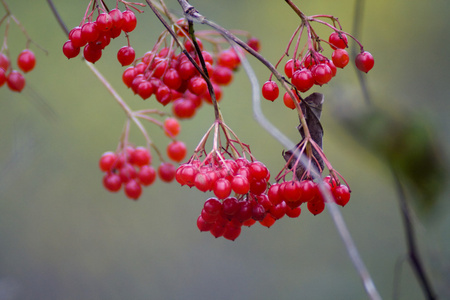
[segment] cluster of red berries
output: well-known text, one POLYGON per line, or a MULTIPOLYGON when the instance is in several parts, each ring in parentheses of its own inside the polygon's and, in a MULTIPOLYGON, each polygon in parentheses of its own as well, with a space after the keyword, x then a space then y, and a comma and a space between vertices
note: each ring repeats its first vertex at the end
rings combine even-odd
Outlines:
MULTIPOLYGON (((334 50, 330 59, 319 52, 315 51, 310 51, 302 59, 291 59, 285 64, 284 69, 285 74, 291 81, 292 86, 300 92, 306 92, 315 85, 320 86, 329 82, 336 74, 338 68, 343 68, 349 63, 349 55, 345 49, 348 45, 348 40, 346 35, 341 32, 333 32, 329 38, 329 43, 332 49, 334 50)), ((357 68, 366 73, 373 68, 374 64, 373 56, 368 51, 364 51, 357 55, 355 62, 357 68)), ((274 81, 269 80, 262 86, 262 94, 265 99, 273 101, 279 97, 279 89, 277 85, 274 81)), ((295 105, 292 99, 286 91, 283 97, 284 104, 289 108, 294 109, 295 105)), ((296 99, 297 103, 300 100, 296 99)), ((293 91, 295 96, 297 94, 293 91)))
POLYGON ((171 182, 174 178, 176 169, 174 165, 168 162, 164 162, 160 164, 157 170, 151 165, 152 161, 152 157, 148 149, 143 147, 128 147, 120 153, 110 152, 105 152, 101 157, 99 161, 99 167, 101 171, 105 172, 103 179, 103 184, 106 189, 111 192, 118 192, 124 185, 124 191, 126 196, 131 199, 136 200, 142 195, 142 186, 151 186, 156 179, 157 173, 162 181, 171 182))
POLYGON ((251 162, 241 157, 236 159, 229 159, 222 161, 201 162, 196 159, 180 166, 177 170, 175 178, 182 185, 194 187, 203 192, 212 191, 216 197, 207 200, 197 220, 197 225, 200 231, 209 231, 217 238, 221 236, 230 240, 235 240, 240 234, 242 225, 251 226, 258 220, 263 226, 271 227, 275 221, 287 215, 293 218, 300 216, 300 208, 289 208, 283 200, 275 204, 270 201, 267 192, 268 182, 271 174, 264 164, 258 161, 251 162))
MULTIPOLYGON (((12 91, 21 92, 25 86, 26 81, 24 75, 20 71, 12 69, 11 65, 10 60, 4 53, 0 53, 0 87, 7 83, 8 88, 12 91)), ((22 72, 26 73, 34 69, 36 62, 36 58, 34 53, 30 49, 25 49, 18 55, 17 60, 17 66, 22 72)))
MULTIPOLYGON (((83 56, 89 62, 94 63, 101 58, 103 49, 110 44, 110 40, 118 37, 123 32, 128 33, 134 30, 137 24, 137 20, 134 12, 130 10, 121 11, 116 8, 107 13, 105 12, 98 15, 95 21, 89 21, 72 29, 69 34, 69 40, 63 46, 63 53, 68 59, 76 57, 80 52, 80 50, 83 46, 83 56)), ((128 46, 124 46, 118 53, 118 60, 123 65, 129 65, 135 60, 135 54, 134 49, 128 46)))
MULTIPOLYGON (((199 73, 194 65, 184 53, 175 54, 175 49, 171 48, 163 48, 158 51, 151 51, 146 53, 143 57, 136 61, 134 66, 128 67, 123 73, 122 77, 124 84, 143 99, 147 99, 154 95, 157 101, 165 106, 172 102, 172 111, 175 116, 181 119, 190 118, 194 116, 197 110, 203 102, 212 103, 212 99, 208 90, 207 82, 199 73)), ((196 39, 199 46, 214 90, 215 96, 217 101, 221 101, 222 93, 221 86, 225 86, 231 83, 233 79, 233 73, 241 63, 238 56, 233 49, 224 50, 220 52, 215 60, 210 52, 203 50, 203 46, 200 39, 196 39)), ((192 43, 189 39, 185 39, 184 46, 200 67, 200 61, 192 43)))
MULTIPOLYGON (((136 200, 139 198, 142 192, 142 186, 148 186, 152 185, 158 175, 161 180, 165 182, 171 182, 175 177, 176 168, 171 162, 162 162, 156 171, 152 164, 152 156, 149 150, 144 147, 133 147, 129 146, 117 153, 109 151, 104 153, 99 160, 99 166, 101 171, 105 172, 103 179, 103 184, 106 189, 111 192, 118 192, 124 185, 124 191, 127 197, 136 200)), ((187 151, 186 145, 182 142, 174 139, 180 133, 180 123, 175 119, 170 117, 165 119, 162 128, 166 136, 172 138, 166 149, 167 155, 170 159, 176 162, 180 162, 185 158, 187 151)))

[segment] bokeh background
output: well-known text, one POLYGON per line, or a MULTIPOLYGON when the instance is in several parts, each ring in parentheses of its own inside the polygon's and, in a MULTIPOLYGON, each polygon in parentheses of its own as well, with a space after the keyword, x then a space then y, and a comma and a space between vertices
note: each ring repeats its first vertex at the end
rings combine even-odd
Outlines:
MULTIPOLYGON (((282 219, 269 229, 256 225, 246 230, 233 242, 197 231, 196 219, 208 195, 173 184, 158 183, 146 189, 137 203, 127 199, 122 192, 113 195, 103 189, 97 163, 102 153, 116 148, 125 119, 124 112, 80 59, 67 60, 60 50, 66 39, 45 1, 5 1, 35 42, 43 46, 48 55, 31 44, 31 48, 37 55, 37 67, 26 76, 27 86, 21 94, 11 92, 4 86, 0 91, 0 299, 368 299, 327 211, 315 218, 305 209, 298 219, 282 219)), ((386 161, 366 139, 364 129, 357 137, 344 120, 368 110, 379 110, 404 125, 417 121, 427 138, 423 140, 412 139, 417 149, 430 142, 437 150, 415 175, 425 178, 432 173, 428 167, 437 159, 439 166, 446 169, 450 138, 449 107, 450 94, 449 25, 450 2, 442 0, 384 1, 366 1, 358 30, 360 40, 376 59, 375 68, 365 76, 373 105, 370 109, 365 102, 354 68, 350 66, 343 70, 328 85, 314 90, 324 93, 326 100, 322 117, 324 130, 324 150, 333 165, 349 182, 353 191, 351 201, 341 212, 381 295, 388 300, 397 291, 398 299, 424 299, 423 295, 411 269, 405 261, 406 247, 394 180, 386 161)), ((248 30, 261 39, 261 53, 273 62, 278 61, 299 21, 284 1, 262 0, 196 1, 191 2, 206 16, 227 28, 248 30)), ((406 185, 408 200, 412 207, 420 251, 433 286, 442 299, 450 298, 450 210, 448 185, 444 182, 432 202, 420 201, 413 184, 406 185)), ((251 148, 253 153, 276 174, 283 164, 282 147, 253 120, 251 110, 251 91, 249 82, 242 69, 236 76, 232 85, 224 89, 222 108, 226 121, 251 148)), ((132 108, 161 108, 153 98, 144 102, 124 87, 121 81, 122 69, 116 59, 116 52, 127 40, 122 36, 110 44, 96 65, 132 108)), ((295 1, 306 14, 331 14, 339 17, 345 31, 352 31, 355 0, 295 1)), ((131 42, 138 55, 150 50, 162 28, 147 6, 144 13, 138 16, 138 27, 131 35, 131 42)), ((213 120, 212 107, 204 106, 193 120, 184 122, 180 138, 185 141, 191 152, 213 120)), ((298 139, 296 116, 278 100, 274 103, 263 103, 263 108, 270 120, 293 140, 298 139)), ((68 28, 76 27, 82 19, 88 1, 54 1, 68 28)), ((11 23, 7 44, 13 58, 25 47, 25 39, 18 28, 11 23)), ((386 141, 395 128, 382 126, 369 140, 386 141)), ((147 129, 163 150, 169 141, 153 125, 147 129)), ((250 58, 261 83, 268 79, 269 71, 250 58)), ((414 147, 404 148, 401 143, 392 148, 400 156, 416 153, 414 147)), ((138 145, 145 144, 135 127, 131 139, 138 145)), ((181 12, 174 0, 166 3, 176 13, 181 12)), ((316 24, 326 39, 330 32, 316 24)), ((116 1, 105 1, 112 7, 116 1)), ((437 175, 445 179, 445 172, 437 175)))

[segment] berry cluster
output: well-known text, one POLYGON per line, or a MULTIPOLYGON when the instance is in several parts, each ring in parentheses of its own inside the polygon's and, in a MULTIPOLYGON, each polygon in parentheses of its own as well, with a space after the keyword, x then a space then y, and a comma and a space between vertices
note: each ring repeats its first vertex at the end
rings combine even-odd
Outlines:
MULTIPOLYGON (((21 92, 25 86, 26 83, 24 75, 20 71, 12 69, 11 65, 10 60, 4 53, 0 53, 0 87, 7 83, 8 88, 12 91, 21 92)), ((17 65, 20 70, 24 73, 29 72, 34 69, 36 62, 36 58, 34 53, 30 49, 25 49, 18 55, 17 60, 17 65)))
MULTIPOLYGON (((152 156, 149 150, 144 147, 137 147, 128 146, 124 147, 120 147, 120 150, 116 152, 109 151, 104 153, 99 160, 99 169, 105 173, 103 179, 103 184, 106 189, 111 192, 118 192, 124 185, 124 191, 127 197, 131 199, 137 200, 140 196, 142 192, 142 186, 148 186, 152 185, 158 175, 161 180, 165 182, 171 182, 175 177, 176 168, 172 163, 162 161, 156 171, 152 164, 152 156)), ((161 126, 167 136, 173 140, 166 147, 167 156, 175 162, 179 162, 183 160, 187 152, 187 148, 183 142, 174 139, 180 131, 180 125, 176 119, 168 117, 161 126)))
POLYGON ((197 220, 197 225, 200 231, 209 231, 217 238, 221 236, 230 240, 235 240, 240 234, 242 225, 251 226, 258 220, 262 226, 270 227, 285 215, 294 218, 300 216, 301 208, 289 207, 285 201, 272 202, 268 195, 267 189, 270 173, 264 164, 258 161, 249 161, 242 157, 236 159, 218 160, 207 160, 202 162, 197 159, 192 160, 188 163, 181 165, 177 170, 175 178, 182 185, 194 187, 203 192, 212 191, 215 196, 206 201, 200 215, 197 220))
MULTIPOLYGON (((157 101, 165 106, 172 102, 172 111, 175 116, 182 119, 193 117, 200 106, 205 102, 211 104, 212 100, 208 88, 207 83, 193 64, 184 53, 175 53, 176 49, 172 48, 163 48, 156 51, 149 51, 141 58, 136 61, 134 66, 128 67, 123 73, 122 77, 124 84, 143 99, 147 99, 154 95, 157 101)), ((220 101, 222 94, 221 86, 225 86, 231 83, 233 79, 233 73, 241 63, 238 56, 232 48, 224 50, 217 54, 215 60, 211 53, 203 49, 202 43, 200 39, 196 39, 199 46, 213 87, 216 100, 220 101)), ((201 65, 199 58, 190 39, 185 38, 184 47, 195 60, 197 65, 201 65)))
MULTIPOLYGON (((335 31, 329 36, 328 43, 333 50, 330 60, 324 55, 320 52, 313 49, 309 49, 304 56, 300 56, 297 58, 288 60, 284 67, 284 73, 290 79, 290 83, 294 89, 293 92, 298 98, 296 99, 297 103, 300 99, 296 91, 304 93, 311 89, 315 85, 321 86, 329 82, 337 74, 337 68, 343 68, 349 63, 349 56, 345 48, 348 48, 348 39, 346 34, 340 31, 335 31)), ((368 51, 363 51, 355 57, 355 64, 358 69, 366 73, 373 68, 374 64, 373 56, 368 51)), ((269 80, 262 86, 262 94, 264 98, 270 101, 276 100, 279 95, 279 89, 275 81, 269 80)), ((294 101, 286 91, 283 97, 284 104, 289 108, 294 109, 295 105, 294 101)))
MULTIPOLYGON (((82 25, 76 27, 71 30, 69 34, 69 39, 63 46, 63 53, 68 59, 77 57, 83 46, 83 56, 89 62, 94 63, 101 58, 103 49, 110 44, 110 40, 119 37, 123 31, 128 38, 127 34, 136 28, 137 20, 134 12, 128 9, 123 12, 116 8, 108 12, 99 13, 95 21, 92 21, 92 14, 90 22, 83 20, 82 25)), ((118 60, 123 65, 129 65, 135 60, 135 53, 133 48, 128 45, 119 50, 118 55, 118 60)))

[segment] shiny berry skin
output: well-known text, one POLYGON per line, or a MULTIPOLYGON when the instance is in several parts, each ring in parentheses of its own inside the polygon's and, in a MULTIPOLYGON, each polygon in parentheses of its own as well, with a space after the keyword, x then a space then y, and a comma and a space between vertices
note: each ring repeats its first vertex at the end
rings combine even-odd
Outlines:
POLYGON ((221 178, 216 181, 214 186, 213 191, 215 195, 218 199, 224 199, 230 196, 232 188, 231 189, 231 184, 228 180, 224 178, 221 178))
POLYGON ((335 66, 339 68, 343 68, 348 64, 349 60, 349 56, 346 50, 342 49, 336 49, 332 54, 332 60, 335 66))
POLYGON ((204 210, 210 215, 214 216, 219 214, 222 208, 222 204, 218 199, 214 198, 209 198, 204 204, 204 210))
POLYGON ((326 64, 324 63, 320 63, 312 68, 312 74, 316 85, 322 85, 328 83, 332 78, 333 77, 331 68, 326 64))
POLYGON ((34 69, 36 63, 36 59, 34 54, 31 50, 27 49, 24 49, 19 55, 17 59, 17 64, 20 69, 24 72, 26 73, 34 69))
POLYGON ((333 49, 340 48, 338 49, 343 49, 347 47, 348 45, 348 41, 347 36, 343 33, 333 32, 329 37, 329 41, 330 45, 333 49))
POLYGON ((123 22, 122 26, 122 30, 125 32, 129 32, 133 31, 136 27, 137 23, 137 20, 135 14, 131 10, 127 10, 122 13, 123 22))
POLYGON ((106 172, 111 171, 115 164, 117 160, 117 155, 113 152, 109 152, 111 151, 103 153, 99 161, 99 167, 101 171, 106 172))
POLYGON ((350 198, 350 193, 349 188, 345 185, 341 185, 332 189, 332 194, 335 200, 336 204, 343 206, 344 206, 349 202, 350 198))
POLYGON ((291 59, 287 61, 285 65, 284 70, 285 73, 288 78, 292 78, 294 72, 300 68, 300 61, 298 60, 296 60, 296 64, 294 68, 294 61, 295 60, 291 59))
POLYGON ((302 69, 295 71, 292 77, 291 81, 294 86, 301 92, 305 92, 309 90, 314 84, 314 79, 312 74, 310 70, 306 68, 302 68, 302 69))
POLYGON ((181 119, 183 119, 190 118, 194 116, 196 112, 196 106, 194 102, 188 99, 181 98, 174 101, 172 107, 173 114, 177 117, 181 119))
POLYGON ((69 59, 76 57, 80 53, 80 49, 79 47, 75 47, 73 46, 73 42, 70 40, 68 40, 63 46, 63 54, 69 59))
POLYGON ((15 70, 11 71, 7 77, 7 84, 10 90, 13 91, 17 92, 21 92, 25 86, 25 80, 24 76, 18 71, 15 70))
POLYGON ((215 67, 212 74, 212 78, 217 84, 222 85, 226 85, 230 84, 233 78, 233 72, 230 68, 222 66, 221 67, 220 65, 215 67))
POLYGON ((366 73, 372 69, 374 65, 374 59, 370 52, 365 51, 360 53, 356 56, 355 61, 356 67, 360 70, 366 73))
POLYGON ((86 22, 81 28, 81 39, 82 39, 89 43, 89 42, 93 42, 97 40, 98 39, 100 35, 100 31, 98 31, 97 26, 98 25, 94 22, 86 22))
POLYGON ((269 228, 273 225, 276 221, 271 214, 266 214, 265 218, 261 221, 258 222, 261 224, 261 225, 266 227, 269 228))
POLYGON ((198 229, 202 232, 210 231, 214 223, 209 223, 205 221, 201 215, 200 215, 197 220, 197 225, 198 229))
POLYGON ((174 161, 179 162, 181 162, 185 157, 187 153, 187 149, 185 144, 181 141, 173 141, 168 145, 167 149, 167 153, 168 157, 174 161))
POLYGON ((6 54, 0 53, 0 68, 2 68, 5 70, 3 71, 8 71, 8 70, 10 66, 10 62, 9 58, 5 55, 6 54))
POLYGON ((122 181, 120 177, 120 176, 114 173, 106 173, 103 178, 103 184, 106 189, 111 192, 116 192, 120 190, 122 185, 122 181))
POLYGON ((165 182, 171 182, 175 178, 176 168, 171 163, 167 162, 162 162, 158 168, 158 174, 161 180, 165 182))
POLYGON ((102 50, 98 48, 94 47, 90 44, 88 44, 84 47, 83 52, 84 58, 89 62, 94 63, 100 59, 102 55, 102 50))
POLYGON ((279 89, 277 85, 274 81, 266 81, 262 87, 262 94, 264 98, 270 101, 273 101, 278 98, 279 94, 279 89))
POLYGON ((139 167, 151 164, 152 158, 150 153, 148 149, 144 147, 137 147, 130 153, 129 158, 129 162, 134 165, 139 167))
POLYGON ((180 76, 179 75, 178 71, 172 68, 169 68, 164 75, 163 81, 165 85, 169 87, 171 89, 177 90, 181 86, 182 82, 182 80, 180 76))
POLYGON ((314 215, 317 215, 324 211, 325 206, 325 202, 318 198, 314 199, 314 200, 307 202, 307 207, 310 212, 314 215))
MULTIPOLYGON (((119 9, 115 8, 116 9, 112 9, 109 13, 110 17, 111 17, 113 29, 114 28, 122 29, 122 24, 123 26, 124 21, 122 13, 119 9)), ((119 32, 120 34, 120 31, 119 32)))
POLYGON ((128 46, 124 46, 118 51, 117 56, 117 58, 119 62, 120 62, 122 66, 126 66, 132 64, 135 58, 135 51, 132 47, 128 46))
POLYGON ((247 177, 246 177, 242 175, 235 175, 232 180, 231 183, 231 187, 234 192, 238 194, 246 194, 249 192, 250 188, 250 183, 247 177))
POLYGON ((82 32, 82 27, 77 26, 70 31, 69 35, 69 39, 72 43, 75 48, 79 48, 84 46, 87 44, 87 40, 83 37, 82 32))
POLYGON ((165 134, 169 137, 175 137, 179 134, 181 126, 180 125, 178 121, 174 118, 168 118, 164 120, 163 127, 165 134))
POLYGON ((141 186, 136 180, 132 179, 127 182, 124 187, 124 191, 126 196, 134 200, 137 200, 140 196, 142 193, 142 188, 141 186))
POLYGON ((97 28, 100 31, 108 31, 112 28, 113 24, 113 21, 110 14, 106 13, 102 13, 100 14, 99 14, 96 20, 97 28))
POLYGON ((223 237, 226 239, 233 241, 240 235, 241 231, 241 226, 237 226, 231 222, 230 222, 225 225, 225 230, 223 234, 223 237))
MULTIPOLYGON (((283 101, 286 107, 287 107, 291 109, 295 109, 295 104, 293 100, 289 94, 290 93, 286 92, 283 97, 283 101)), ((295 92, 296 91, 292 91, 292 92, 296 98, 297 102, 301 101, 300 100, 295 92)))
POLYGON ((222 51, 219 55, 218 60, 218 65, 226 67, 230 69, 234 69, 240 64, 240 60, 238 56, 234 50, 230 49, 222 51))
POLYGON ((155 169, 151 166, 150 165, 146 165, 141 167, 137 175, 138 180, 139 178, 139 183, 145 186, 151 185, 156 179, 156 173, 155 169))

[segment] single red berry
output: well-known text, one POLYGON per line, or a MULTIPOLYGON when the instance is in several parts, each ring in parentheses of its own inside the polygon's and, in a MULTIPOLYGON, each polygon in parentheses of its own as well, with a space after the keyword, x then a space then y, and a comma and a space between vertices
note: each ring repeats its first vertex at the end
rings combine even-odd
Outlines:
POLYGON ((240 63, 240 61, 239 57, 233 49, 228 49, 223 51, 219 54, 218 61, 218 65, 226 67, 232 70, 236 68, 240 63))
POLYGON ((269 228, 273 225, 276 221, 271 214, 266 214, 265 218, 261 221, 259 221, 261 225, 266 227, 269 228))
POLYGON ((85 46, 87 44, 87 40, 83 37, 82 31, 82 27, 77 26, 70 31, 69 36, 69 40, 72 42, 73 46, 73 47, 78 48, 85 46))
POLYGON ((262 204, 258 203, 256 204, 254 204, 252 208, 252 219, 254 219, 256 221, 261 221, 265 218, 266 214, 266 210, 262 204))
POLYGON ((257 52, 260 50, 260 43, 259 39, 255 38, 256 37, 252 37, 247 40, 247 45, 251 48, 257 52))
POLYGON ((204 220, 202 216, 200 215, 197 220, 197 226, 198 228, 201 232, 210 231, 214 223, 208 223, 204 220))
POLYGON ((285 216, 287 209, 288 209, 286 204, 285 201, 283 201, 278 204, 271 207, 269 211, 273 218, 277 220, 282 218, 285 216))
POLYGON ((76 57, 80 52, 80 48, 78 47, 74 47, 72 42, 73 41, 69 40, 63 45, 63 53, 68 59, 76 57))
POLYGON ((270 101, 273 101, 278 98, 279 94, 279 89, 277 85, 274 81, 266 81, 262 87, 262 94, 264 98, 270 101))
POLYGON ((99 37, 100 36, 100 32, 97 28, 97 26, 96 22, 86 22, 81 28, 81 39, 87 42, 87 43, 96 41, 99 37))
POLYGON ((104 153, 103 153, 99 161, 99 167, 101 171, 106 172, 111 171, 115 164, 117 160, 117 155, 113 152, 109 151, 104 153))
POLYGON ((130 153, 129 158, 129 162, 139 167, 151 164, 152 158, 150 152, 147 148, 143 147, 137 147, 130 153))
MULTIPOLYGON (((193 52, 195 51, 195 47, 191 41, 192 40, 187 39, 184 44, 185 47, 188 52, 193 52)), ((198 38, 196 38, 196 41, 201 51, 202 49, 203 51, 203 45, 202 41, 198 38)))
POLYGON ((360 53, 356 56, 355 61, 356 67, 360 70, 366 73, 372 69, 374 65, 374 59, 370 52, 365 51, 360 53))
POLYGON ((214 186, 213 191, 215 195, 218 199, 224 199, 230 196, 232 188, 231 189, 231 184, 228 180, 224 178, 221 178, 216 181, 214 186))
POLYGON ((21 92, 25 86, 25 80, 24 76, 18 71, 15 70, 11 71, 7 77, 7 84, 10 90, 13 91, 17 92, 21 92))
POLYGON ((212 185, 213 183, 211 179, 207 173, 203 172, 198 172, 195 177, 194 183, 196 188, 200 191, 205 192, 212 189, 212 185))
POLYGON ((188 84, 188 88, 190 92, 196 95, 200 95, 199 96, 207 92, 207 84, 205 80, 201 77, 199 76, 195 76, 191 78, 190 77, 188 84))
POLYGON ((341 68, 343 68, 348 64, 349 60, 349 56, 346 50, 342 49, 336 49, 332 54, 332 60, 335 66, 341 68))
POLYGON ((164 75, 163 82, 166 85, 171 89, 177 90, 181 85, 182 84, 182 80, 177 70, 173 68, 169 68, 164 75))
POLYGON ((235 197, 229 197, 225 199, 222 204, 222 210, 224 214, 230 216, 234 216, 240 208, 240 205, 238 201, 235 197))
POLYGON ((324 210, 325 206, 325 202, 320 199, 316 198, 317 199, 307 202, 307 207, 310 212, 314 215, 320 214, 324 210))
POLYGON ((83 52, 84 58, 89 62, 94 63, 100 59, 102 55, 102 50, 92 46, 91 44, 88 44, 84 47, 83 52))
POLYGON ((269 199, 272 204, 272 205, 276 205, 282 202, 283 200, 282 196, 280 192, 280 184, 273 184, 269 189, 267 194, 269 199))
POLYGON ((293 75, 295 71, 297 71, 300 67, 300 61, 298 60, 296 60, 295 68, 294 65, 294 59, 291 59, 287 61, 284 67, 284 71, 286 75, 288 78, 292 78, 293 75))
POLYGON ((120 62, 122 66, 126 66, 132 64, 135 58, 135 51, 132 47, 128 46, 124 46, 118 51, 117 56, 117 58, 119 62, 120 62))
POLYGON ((139 198, 142 193, 142 189, 141 185, 135 180, 133 179, 131 180, 130 180, 125 184, 124 191, 127 197, 132 198, 130 199, 136 200, 139 198))
POLYGON ((170 88, 163 84, 157 88, 155 95, 158 102, 165 106, 172 101, 172 93, 170 88))
POLYGON ((306 68, 302 68, 302 69, 295 71, 293 75, 292 74, 292 79, 291 81, 294 86, 301 92, 305 92, 309 90, 314 84, 314 79, 312 74, 310 70, 306 68))
POLYGON ((133 11, 129 10, 127 10, 122 13, 123 22, 122 26, 122 30, 125 32, 129 32, 133 31, 136 27, 137 23, 137 20, 135 15, 133 11))
POLYGON ((295 207, 297 208, 288 208, 286 212, 286 215, 291 218, 295 218, 299 217, 301 213, 301 208, 299 207, 295 207))
POLYGON ((214 216, 219 215, 222 209, 222 204, 218 199, 214 198, 210 198, 205 201, 203 209, 205 210, 205 212, 212 216, 214 216))
POLYGON ((348 41, 347 36, 343 33, 338 32, 334 32, 329 36, 329 40, 330 46, 334 49, 338 48, 342 49, 346 48, 348 45, 348 41))
POLYGON ((130 88, 133 81, 137 74, 135 69, 136 68, 132 66, 130 67, 129 67, 124 71, 122 76, 122 80, 127 87, 130 88))
MULTIPOLYGON (((283 101, 286 107, 287 107, 291 109, 295 109, 295 104, 293 100, 289 94, 290 93, 286 92, 283 97, 283 101)), ((293 90, 292 92, 296 98, 297 102, 300 102, 300 100, 296 92, 293 90)))
POLYGON ((187 148, 184 142, 180 141, 173 141, 168 145, 167 150, 167 154, 169 158, 177 162, 181 162, 185 157, 187 153, 187 148))
POLYGON ((344 206, 349 202, 350 198, 350 192, 349 188, 345 185, 341 185, 332 189, 332 194, 335 200, 336 204, 343 206, 344 206))
POLYGON ((233 241, 240 235, 241 231, 241 226, 237 226, 231 222, 230 222, 225 225, 225 230, 223 234, 223 237, 226 239, 233 241))
POLYGON ((158 168, 158 174, 161 180, 165 182, 169 182, 173 181, 174 177, 175 177, 176 169, 171 163, 167 162, 162 162, 158 168))
POLYGON ((116 9, 112 9, 109 13, 110 17, 111 17, 113 29, 114 28, 120 29, 119 32, 120 35, 120 31, 122 28, 122 24, 123 26, 124 21, 122 13, 119 9, 115 8, 116 9))
POLYGON ((329 82, 332 78, 333 77, 331 68, 325 63, 320 63, 312 68, 312 73, 315 83, 315 84, 320 85, 320 86, 329 82))
POLYGON ((196 108, 197 108, 194 102, 188 99, 181 98, 174 101, 172 107, 173 114, 177 117, 181 119, 183 119, 190 118, 194 116, 196 112, 196 108))
POLYGON ((0 68, 2 68, 5 70, 3 71, 8 71, 8 70, 10 66, 10 60, 5 54, 1 53, 0 54, 0 68))
POLYGON ((220 65, 215 67, 212 74, 212 78, 217 84, 222 85, 226 85, 230 84, 233 78, 233 72, 230 68, 222 66, 221 67, 220 65))
POLYGON ((246 177, 242 175, 235 175, 232 180, 231 182, 231 186, 233 191, 238 194, 246 194, 249 192, 250 188, 250 183, 247 177, 246 177))
POLYGON ((24 49, 19 55, 17 59, 17 64, 20 69, 24 72, 26 73, 34 69, 36 63, 36 59, 34 54, 31 50, 27 49, 24 49))
POLYGON ((110 14, 106 13, 103 13, 99 14, 96 20, 97 25, 97 29, 100 31, 104 31, 102 32, 108 31, 112 28, 113 24, 113 20, 110 14))
POLYGON ((178 135, 180 131, 180 127, 181 127, 178 121, 174 118, 168 118, 164 120, 163 127, 164 131, 167 136, 172 138, 177 136, 178 135))
POLYGON ((147 186, 151 185, 156 179, 156 172, 154 168, 152 166, 148 165, 145 165, 141 167, 137 175, 137 177, 139 180, 140 184, 147 186))
POLYGON ((119 175, 118 175, 114 173, 109 173, 109 172, 105 174, 103 178, 103 184, 106 189, 111 192, 116 192, 120 190, 122 185, 122 181, 119 175))
POLYGON ((243 202, 239 202, 239 210, 236 212, 235 217, 235 218, 241 222, 244 222, 252 218, 253 210, 252 203, 249 201, 241 201, 243 202))
POLYGON ((308 202, 312 200, 316 197, 317 191, 317 184, 310 180, 304 180, 300 182, 300 188, 299 186, 301 196, 300 199, 303 202, 308 202))
POLYGON ((144 80, 139 83, 137 93, 143 100, 147 99, 152 96, 153 92, 153 85, 148 81, 144 80))
POLYGON ((221 224, 214 223, 210 230, 211 234, 216 238, 222 237, 225 231, 225 226, 221 224))

